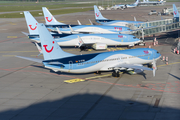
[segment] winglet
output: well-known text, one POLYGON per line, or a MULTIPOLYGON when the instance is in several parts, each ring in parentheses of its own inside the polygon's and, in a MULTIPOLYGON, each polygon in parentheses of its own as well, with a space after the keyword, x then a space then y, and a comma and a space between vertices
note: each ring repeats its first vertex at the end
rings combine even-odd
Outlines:
POLYGON ((93 25, 92 21, 89 19, 90 24, 93 25))
POLYGON ((62 34, 62 33, 58 27, 56 27, 58 33, 61 34, 62 34))
POLYGON ((94 9, 95 17, 96 20, 109 20, 106 18, 104 18, 99 10, 96 5, 94 5, 94 9))
POLYGON ((39 52, 40 52, 39 55, 35 56, 37 57, 42 54, 43 54, 42 50, 39 45, 35 42, 35 44, 39 52))
POLYGON ((79 25, 82 25, 78 19, 77 21, 79 25))
POLYGON ((42 7, 43 13, 44 13, 44 17, 46 22, 46 25, 65 25, 65 24, 57 21, 54 17, 49 11, 46 7, 42 7))
POLYGON ((71 26, 70 24, 69 27, 71 31, 71 33, 74 32, 74 31, 71 26))
POLYGON ((135 15, 134 17, 134 21, 137 21, 135 15))
POLYGON ((79 47, 80 47, 85 43, 83 41, 79 36, 78 34, 79 43, 78 41, 79 47))

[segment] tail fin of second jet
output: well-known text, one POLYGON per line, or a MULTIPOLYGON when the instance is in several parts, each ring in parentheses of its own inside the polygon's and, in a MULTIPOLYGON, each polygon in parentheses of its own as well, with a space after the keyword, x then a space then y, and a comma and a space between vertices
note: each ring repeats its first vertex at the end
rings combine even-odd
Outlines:
POLYGON ((29 11, 24 11, 24 14, 26 21, 29 32, 30 35, 35 35, 39 34, 37 27, 38 22, 36 20, 31 14, 29 11))
POLYGON ((49 11, 46 7, 42 7, 43 13, 44 13, 44 17, 46 22, 46 25, 65 25, 65 24, 57 21, 54 17, 49 11))

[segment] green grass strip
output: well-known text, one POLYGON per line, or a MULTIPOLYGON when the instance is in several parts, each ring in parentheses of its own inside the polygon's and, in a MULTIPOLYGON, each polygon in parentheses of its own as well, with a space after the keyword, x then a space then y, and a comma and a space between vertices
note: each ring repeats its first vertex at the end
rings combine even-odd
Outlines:
MULTIPOLYGON (((52 14, 53 15, 67 14, 70 13, 83 12, 93 10, 93 8, 82 8, 84 9, 80 8, 82 9, 70 9, 56 10, 50 10, 50 11, 52 14)), ((24 16, 24 14, 20 14, 19 12, 17 13, 12 13, 4 14, 0 14, 0 18, 23 18, 24 16)), ((41 16, 44 14, 40 15, 38 14, 40 13, 44 13, 41 11, 34 11, 36 12, 31 12, 31 13, 34 17, 41 16)))
POLYGON ((29 3, 29 6, 26 2, 26 5, 18 5, 14 6, 12 5, 8 6, 4 5, 6 6, 1 6, 0 8, 0 12, 6 12, 19 11, 23 11, 38 10, 42 10, 42 7, 46 7, 50 9, 57 9, 61 8, 74 7, 93 7, 93 4, 59 4, 61 3, 53 4, 55 3, 51 4, 46 4, 48 3, 44 4, 33 4, 29 3))

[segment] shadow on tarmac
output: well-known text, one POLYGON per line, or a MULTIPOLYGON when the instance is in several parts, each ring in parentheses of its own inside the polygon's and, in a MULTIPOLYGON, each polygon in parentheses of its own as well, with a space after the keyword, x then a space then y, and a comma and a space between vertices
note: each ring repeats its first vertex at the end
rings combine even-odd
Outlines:
MULTIPOLYGON (((3 111, 1 109, 0 115, 0 119, 3 120, 10 120, 8 119, 15 120, 130 120, 166 120, 179 120, 180 118, 180 109, 178 109, 167 107, 159 107, 159 105, 155 103, 151 103, 152 105, 147 104, 142 102, 138 102, 138 100, 126 100, 116 99, 112 97, 104 95, 105 96, 98 94, 92 94, 86 93, 88 94, 77 94, 70 96, 65 97, 61 99, 56 100, 52 100, 52 96, 45 96, 45 97, 50 100, 47 100, 43 102, 37 102, 29 106, 18 109, 10 109, 3 111)), ((57 98, 59 98, 64 94, 63 92, 54 90, 50 93, 57 98)))
POLYGON ((168 73, 168 74, 177 79, 180 80, 180 78, 170 73, 168 73))

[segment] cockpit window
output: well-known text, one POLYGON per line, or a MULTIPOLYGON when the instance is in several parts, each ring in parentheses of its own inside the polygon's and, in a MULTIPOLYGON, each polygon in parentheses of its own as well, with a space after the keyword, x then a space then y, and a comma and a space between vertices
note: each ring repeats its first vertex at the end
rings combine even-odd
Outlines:
POLYGON ((158 50, 157 53, 159 53, 158 50))
POLYGON ((132 37, 135 39, 136 39, 136 37, 132 37))

